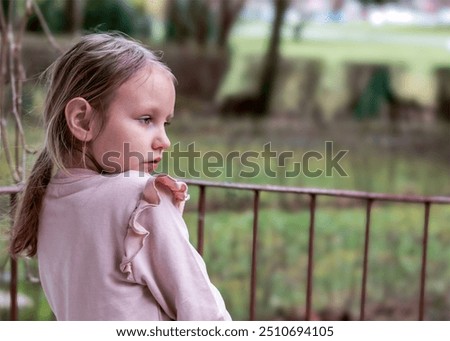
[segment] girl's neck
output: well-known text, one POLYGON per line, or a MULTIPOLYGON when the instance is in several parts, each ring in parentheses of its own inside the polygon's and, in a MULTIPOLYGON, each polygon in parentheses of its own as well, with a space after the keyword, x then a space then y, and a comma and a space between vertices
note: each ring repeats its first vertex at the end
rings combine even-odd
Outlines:
POLYGON ((103 172, 100 166, 96 160, 91 157, 88 153, 82 153, 78 151, 74 151, 68 161, 64 163, 64 167, 68 169, 70 168, 85 169, 91 170, 99 173, 103 172))

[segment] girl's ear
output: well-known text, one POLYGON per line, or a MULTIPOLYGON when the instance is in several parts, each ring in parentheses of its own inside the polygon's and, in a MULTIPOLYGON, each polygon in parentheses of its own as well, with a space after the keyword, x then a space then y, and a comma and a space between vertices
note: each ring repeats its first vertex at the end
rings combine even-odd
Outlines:
POLYGON ((91 141, 94 136, 94 111, 90 104, 83 97, 77 97, 70 100, 67 104, 65 108, 65 115, 67 124, 70 130, 74 137, 80 141, 87 142, 91 141))

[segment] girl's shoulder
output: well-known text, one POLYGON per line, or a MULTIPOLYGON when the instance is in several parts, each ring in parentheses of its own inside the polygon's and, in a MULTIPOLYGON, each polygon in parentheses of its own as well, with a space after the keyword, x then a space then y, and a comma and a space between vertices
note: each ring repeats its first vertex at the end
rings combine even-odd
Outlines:
POLYGON ((108 185, 108 186, 115 187, 116 190, 123 190, 125 191, 130 189, 142 191, 145 187, 148 181, 153 178, 150 174, 145 173, 136 171, 127 171, 127 172, 115 174, 107 174, 109 175, 103 174, 99 176, 103 177, 102 182, 108 185))
POLYGON ((100 199, 103 201, 125 201, 132 199, 141 198, 152 204, 159 205, 161 199, 163 200, 168 199, 178 206, 182 202, 186 201, 188 197, 186 184, 171 177, 165 174, 151 175, 147 173, 136 171, 128 171, 123 173, 109 174, 100 174, 96 172, 84 169, 71 169, 67 172, 58 172, 52 180, 48 188, 47 194, 56 197, 75 195, 87 196, 93 199, 100 199))
POLYGON ((106 199, 119 196, 125 199, 130 195, 135 196, 138 192, 142 193, 148 181, 152 176, 143 172, 131 171, 114 174, 101 174, 92 170, 82 169, 69 169, 65 171, 58 171, 52 179, 48 187, 47 192, 57 194, 57 196, 64 196, 74 194, 82 194, 96 197, 100 196, 106 199))

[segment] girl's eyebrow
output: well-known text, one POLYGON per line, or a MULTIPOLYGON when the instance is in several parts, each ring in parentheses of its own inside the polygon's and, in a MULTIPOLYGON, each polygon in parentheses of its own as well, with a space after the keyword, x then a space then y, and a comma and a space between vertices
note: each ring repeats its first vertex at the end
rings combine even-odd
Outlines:
MULTIPOLYGON (((142 115, 148 115, 152 116, 153 113, 158 112, 159 112, 157 107, 149 106, 149 107, 141 111, 140 111, 142 115)), ((174 116, 174 115, 173 111, 172 113, 168 114, 166 118, 168 121, 172 120, 174 116)))

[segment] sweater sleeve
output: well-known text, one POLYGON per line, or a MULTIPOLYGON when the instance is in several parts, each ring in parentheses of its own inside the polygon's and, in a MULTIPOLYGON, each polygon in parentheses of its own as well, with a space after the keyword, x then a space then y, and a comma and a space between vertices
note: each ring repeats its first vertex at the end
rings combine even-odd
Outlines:
POLYGON ((174 320, 231 320, 219 291, 214 287, 209 278, 204 261, 189 241, 188 231, 181 214, 186 194, 187 186, 168 177, 158 177, 150 179, 145 188, 143 197, 131 218, 125 242, 125 252, 121 265, 121 270, 126 274, 128 280, 147 286, 158 303, 167 315, 174 320))

